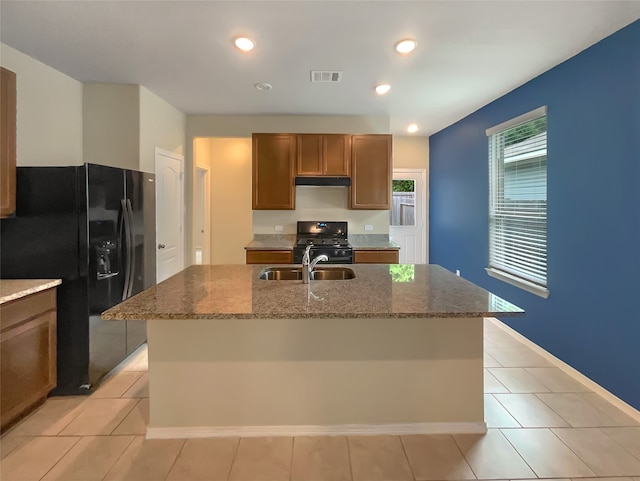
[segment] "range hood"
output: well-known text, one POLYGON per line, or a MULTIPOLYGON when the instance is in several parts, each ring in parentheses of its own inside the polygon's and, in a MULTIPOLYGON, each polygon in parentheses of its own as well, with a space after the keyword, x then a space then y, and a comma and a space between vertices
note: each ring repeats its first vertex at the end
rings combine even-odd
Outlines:
POLYGON ((300 176, 295 178, 295 185, 318 186, 351 186, 351 179, 348 177, 336 177, 320 176, 316 177, 300 176))

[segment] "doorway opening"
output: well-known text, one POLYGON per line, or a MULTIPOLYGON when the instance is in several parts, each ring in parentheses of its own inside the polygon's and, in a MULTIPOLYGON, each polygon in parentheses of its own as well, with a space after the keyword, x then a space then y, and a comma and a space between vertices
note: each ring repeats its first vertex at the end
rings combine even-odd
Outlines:
POLYGON ((201 164, 196 164, 195 187, 194 224, 194 260, 195 264, 211 264, 211 214, 210 171, 208 166, 201 164))
POLYGON ((392 185, 392 207, 390 211, 390 225, 389 230, 390 240, 400 245, 399 258, 399 264, 420 264, 428 262, 427 248, 426 191, 426 169, 394 169, 392 185))

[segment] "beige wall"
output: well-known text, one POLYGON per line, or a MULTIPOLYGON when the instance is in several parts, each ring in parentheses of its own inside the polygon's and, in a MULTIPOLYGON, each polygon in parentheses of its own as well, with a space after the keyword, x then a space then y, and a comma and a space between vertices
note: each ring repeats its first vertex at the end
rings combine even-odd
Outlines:
POLYGON ((139 87, 139 170, 155 173, 155 146, 180 155, 185 155, 186 115, 144 87, 139 87))
MULTIPOLYGON (((245 264, 244 246, 252 239, 252 223, 251 138, 211 138, 210 142, 211 168, 211 264, 245 264)), ((199 162, 200 156, 195 159, 199 162)))
POLYGON ((83 133, 82 110, 83 87, 81 83, 42 63, 4 44, 0 44, 0 62, 2 66, 16 73, 17 79, 17 166, 56 166, 79 165, 83 164, 83 133))
POLYGON ((101 165, 137 170, 139 166, 139 126, 140 122, 139 107, 140 100, 139 95, 140 90, 138 85, 91 83, 84 83, 83 113, 84 117, 84 157, 86 162, 101 165))
POLYGON ((388 116, 311 116, 289 115, 188 115, 187 120, 187 132, 188 138, 205 137, 250 137, 252 133, 275 133, 279 132, 310 133, 316 132, 327 133, 388 133, 390 124, 388 116))
POLYGON ((155 173, 155 146, 177 154, 184 155, 186 116, 169 104, 145 88, 138 85, 87 83, 84 87, 84 155, 86 162, 155 173))
POLYGON ((393 168, 420 169, 428 169, 429 163, 429 144, 428 137, 412 136, 394 136, 393 141, 393 168))

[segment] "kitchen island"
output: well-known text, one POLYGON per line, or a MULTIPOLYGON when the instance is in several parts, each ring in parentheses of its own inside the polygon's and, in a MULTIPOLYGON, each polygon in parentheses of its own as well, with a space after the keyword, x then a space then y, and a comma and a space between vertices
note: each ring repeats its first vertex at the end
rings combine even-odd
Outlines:
POLYGON ((521 309, 436 265, 348 265, 355 272, 355 279, 302 282, 295 280, 261 280, 258 276, 266 266, 218 265, 193 266, 103 313, 103 319, 147 319, 149 355, 150 421, 146 436, 153 438, 226 436, 484 432, 483 391, 483 317, 524 315, 521 309))

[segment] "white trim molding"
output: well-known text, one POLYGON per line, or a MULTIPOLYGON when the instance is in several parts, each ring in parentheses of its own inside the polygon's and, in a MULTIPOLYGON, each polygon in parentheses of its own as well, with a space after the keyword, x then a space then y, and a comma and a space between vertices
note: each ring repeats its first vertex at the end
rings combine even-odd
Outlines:
POLYGON ((526 281, 518 277, 510 275, 502 271, 492 268, 484 268, 489 276, 497 279, 522 289, 545 299, 549 297, 550 291, 546 288, 526 281))
POLYGON ((485 130, 487 137, 488 137, 498 132, 500 132, 537 118, 546 115, 547 111, 547 106, 543 106, 528 112, 490 128, 485 130))
POLYGON ((438 423, 381 424, 353 424, 320 426, 306 425, 278 426, 234 426, 212 427, 147 427, 146 439, 174 439, 197 438, 233 437, 322 436, 355 435, 401 435, 424 434, 483 434, 487 432, 486 422, 457 422, 447 423, 438 423))
POLYGON ((526 346, 541 356, 577 381, 581 383, 633 419, 640 422, 640 411, 634 408, 577 370, 551 354, 530 340, 497 319, 495 318, 485 318, 526 346))

